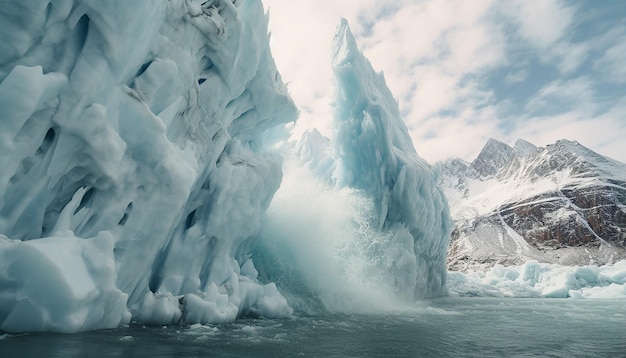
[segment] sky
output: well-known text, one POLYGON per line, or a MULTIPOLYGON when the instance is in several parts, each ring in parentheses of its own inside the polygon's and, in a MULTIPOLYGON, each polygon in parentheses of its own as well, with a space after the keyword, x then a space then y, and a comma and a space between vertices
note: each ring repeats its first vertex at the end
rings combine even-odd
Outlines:
POLYGON ((349 23, 361 50, 369 59, 376 70, 384 73, 387 83, 396 98, 418 153, 430 163, 452 157, 473 161, 489 138, 495 138, 512 146, 519 137, 542 147, 559 139, 574 140, 604 155, 626 162, 626 1, 498 0, 262 0, 270 17, 271 47, 278 68, 300 110, 300 117, 292 132, 295 137, 313 126, 332 138, 334 83, 330 62, 331 41, 340 18, 345 17, 349 23))

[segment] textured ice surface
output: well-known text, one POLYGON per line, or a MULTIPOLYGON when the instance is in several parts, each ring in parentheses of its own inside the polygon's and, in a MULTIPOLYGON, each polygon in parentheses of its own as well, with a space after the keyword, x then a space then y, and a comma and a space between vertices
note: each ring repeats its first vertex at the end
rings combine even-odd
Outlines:
POLYGON ((115 287, 115 263, 113 257, 113 237, 107 232, 102 232, 96 237, 85 240, 73 236, 71 232, 57 232, 51 237, 28 241, 10 240, 0 235, 0 270, 3 274, 0 313, 3 318, 0 330, 15 331, 33 331, 52 330, 64 332, 73 332, 86 329, 113 327, 128 319, 126 305, 127 295, 115 287))
POLYGON ((157 324, 231 321, 242 314, 285 316, 291 311, 274 285, 260 285, 248 254, 251 241, 260 228, 261 217, 281 181, 280 160, 265 150, 285 122, 294 120, 297 113, 276 69, 268 47, 267 22, 259 0, 175 0, 169 1, 6 0, 0 8, 0 235, 0 327, 2 331, 55 330, 68 332, 114 326, 131 318, 157 324))
POLYGON ((459 272, 450 272, 448 276, 448 287, 451 295, 464 296, 509 297, 593 298, 626 298, 626 260, 620 261, 612 265, 596 266, 563 266, 555 264, 546 264, 531 260, 523 265, 507 267, 497 265, 486 272, 470 272, 466 274, 459 272))
POLYGON ((338 162, 335 176, 339 187, 345 186, 361 191, 374 202, 377 217, 375 224, 379 230, 389 233, 396 253, 387 253, 393 257, 393 279, 398 281, 396 287, 406 298, 436 296, 444 291, 446 273, 445 263, 448 240, 452 227, 448 206, 443 194, 436 184, 437 179, 430 165, 416 153, 406 127, 400 116, 398 104, 386 85, 382 73, 376 73, 369 62, 359 50, 346 20, 342 19, 335 35, 332 52, 333 69, 338 83, 335 120, 336 134, 335 142, 338 162))

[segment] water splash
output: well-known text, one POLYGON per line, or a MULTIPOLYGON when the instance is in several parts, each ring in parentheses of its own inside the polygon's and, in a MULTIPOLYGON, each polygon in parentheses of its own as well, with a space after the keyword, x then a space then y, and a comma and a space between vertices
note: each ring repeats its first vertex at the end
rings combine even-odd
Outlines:
POLYGON ((307 169, 294 162, 288 162, 286 168, 284 180, 267 213, 265 223, 253 253, 255 263, 261 279, 276 283, 282 293, 294 308, 307 312, 314 312, 322 309, 334 312, 377 312, 400 309, 405 303, 394 286, 394 259, 398 250, 393 240, 393 234, 378 231, 375 223, 377 219, 372 202, 356 190, 348 188, 336 189, 321 181, 307 169))

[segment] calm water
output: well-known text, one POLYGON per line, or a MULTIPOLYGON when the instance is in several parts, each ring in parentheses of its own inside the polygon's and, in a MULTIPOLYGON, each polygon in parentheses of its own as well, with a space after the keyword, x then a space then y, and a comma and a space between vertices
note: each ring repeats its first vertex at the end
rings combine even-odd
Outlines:
POLYGON ((620 300, 499 299, 448 298, 429 303, 411 310, 385 315, 340 315, 309 316, 286 320, 242 320, 233 324, 214 326, 170 327, 165 328, 136 326, 71 335, 47 334, 0 335, 0 357, 212 357, 409 357, 432 356, 457 357, 626 357, 626 302, 620 300))

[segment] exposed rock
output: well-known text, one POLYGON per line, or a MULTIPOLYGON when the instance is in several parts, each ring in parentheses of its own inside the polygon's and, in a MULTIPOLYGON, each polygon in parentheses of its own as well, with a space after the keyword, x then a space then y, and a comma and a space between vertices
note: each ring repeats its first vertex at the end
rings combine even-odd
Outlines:
POLYGON ((529 259, 566 264, 605 264, 626 256, 626 165, 594 152, 576 142, 565 140, 540 148, 520 139, 513 148, 491 138, 476 159, 467 166, 461 159, 452 159, 440 164, 442 174, 440 183, 449 200, 455 225, 448 257, 449 269, 462 270, 488 267, 498 264, 518 264, 529 259))

